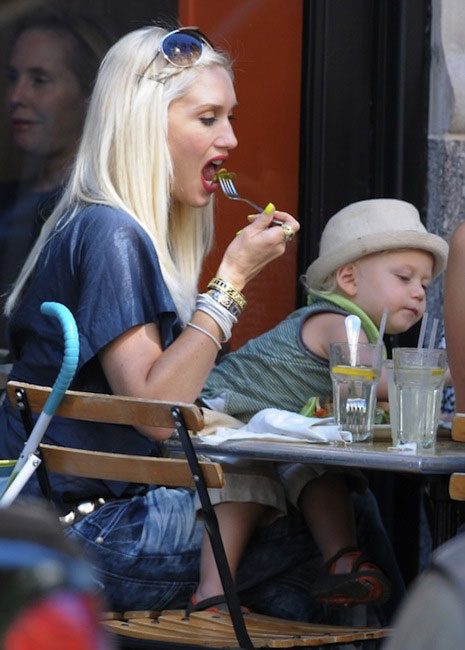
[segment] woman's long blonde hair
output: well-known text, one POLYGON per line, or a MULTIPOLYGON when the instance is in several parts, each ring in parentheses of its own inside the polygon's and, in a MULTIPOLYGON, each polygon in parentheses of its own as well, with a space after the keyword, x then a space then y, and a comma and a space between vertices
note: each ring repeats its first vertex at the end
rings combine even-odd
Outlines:
POLYGON ((86 203, 98 203, 113 206, 129 213, 146 231, 154 243, 164 278, 182 320, 186 323, 194 309, 198 280, 203 260, 213 244, 213 208, 211 202, 206 208, 194 208, 171 201, 173 170, 167 139, 168 109, 172 102, 185 94, 202 69, 216 64, 226 68, 232 77, 230 60, 223 54, 205 46, 200 60, 188 68, 175 68, 160 54, 154 59, 166 30, 158 27, 146 27, 126 34, 109 50, 101 65, 90 103, 76 160, 62 197, 46 222, 36 243, 28 257, 6 302, 5 314, 11 313, 48 239, 71 220, 86 203), (157 80, 161 71, 164 76, 162 81, 157 80))

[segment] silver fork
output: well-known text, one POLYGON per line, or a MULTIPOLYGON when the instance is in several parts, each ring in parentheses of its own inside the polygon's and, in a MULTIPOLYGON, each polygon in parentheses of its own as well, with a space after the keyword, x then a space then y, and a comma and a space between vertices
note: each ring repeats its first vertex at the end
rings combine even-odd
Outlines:
MULTIPOLYGON (((231 178, 224 176, 220 176, 218 180, 221 188, 226 197, 230 199, 235 200, 243 201, 247 203, 252 207, 259 213, 265 212, 263 211, 265 210, 252 201, 239 195, 235 186, 231 178)), ((271 222, 275 225, 282 225, 283 221, 274 218, 271 222)))
POLYGON ((359 433, 362 425, 361 423, 366 413, 366 400, 361 398, 347 398, 346 403, 346 425, 349 430, 353 432, 359 433))

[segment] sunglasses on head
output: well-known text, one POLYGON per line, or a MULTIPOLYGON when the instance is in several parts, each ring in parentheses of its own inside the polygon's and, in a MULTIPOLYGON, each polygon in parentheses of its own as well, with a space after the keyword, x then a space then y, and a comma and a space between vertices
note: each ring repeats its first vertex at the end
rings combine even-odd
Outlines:
POLYGON ((199 60, 205 46, 214 49, 213 45, 205 35, 196 27, 184 27, 172 31, 166 34, 162 39, 155 55, 146 68, 141 76, 144 77, 147 71, 161 53, 166 60, 174 66, 180 68, 189 67, 199 60))
POLYGON ((196 27, 186 27, 177 29, 165 35, 162 39, 157 54, 161 52, 166 60, 178 67, 187 67, 193 64, 201 57, 204 45, 213 49, 213 45, 205 35, 196 27))

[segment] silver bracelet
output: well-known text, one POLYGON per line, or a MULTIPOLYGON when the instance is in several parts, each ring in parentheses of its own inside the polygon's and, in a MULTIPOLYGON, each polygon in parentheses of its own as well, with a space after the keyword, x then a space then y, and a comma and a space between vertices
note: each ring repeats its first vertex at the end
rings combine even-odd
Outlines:
POLYGON ((237 322, 237 318, 223 306, 217 302, 207 293, 203 293, 197 295, 196 308, 198 310, 207 313, 219 326, 223 333, 223 343, 227 341, 231 338, 233 325, 237 322))
POLYGON ((221 350, 222 346, 215 336, 203 328, 191 322, 187 322, 186 326, 190 327, 204 334, 210 338, 215 344, 217 346, 218 350, 221 350))

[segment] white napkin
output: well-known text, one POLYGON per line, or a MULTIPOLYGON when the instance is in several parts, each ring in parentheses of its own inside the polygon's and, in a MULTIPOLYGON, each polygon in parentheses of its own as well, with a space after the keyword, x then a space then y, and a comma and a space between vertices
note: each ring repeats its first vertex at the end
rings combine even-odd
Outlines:
POLYGON ((345 431, 340 431, 333 418, 311 418, 289 411, 273 408, 268 408, 259 412, 246 424, 240 428, 218 427, 215 432, 206 436, 199 434, 199 438, 210 444, 218 445, 229 440, 251 440, 297 442, 339 442, 352 443, 352 433, 345 431))

